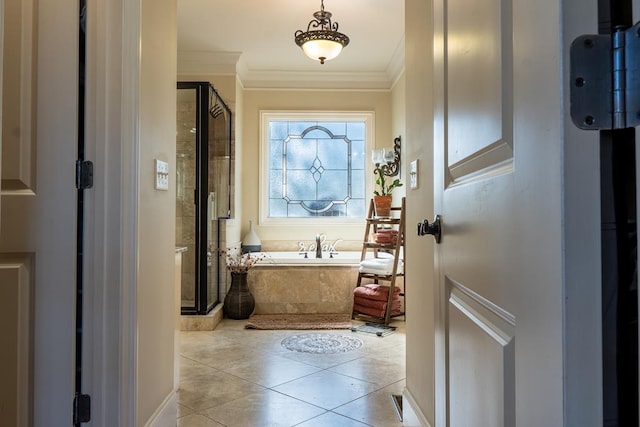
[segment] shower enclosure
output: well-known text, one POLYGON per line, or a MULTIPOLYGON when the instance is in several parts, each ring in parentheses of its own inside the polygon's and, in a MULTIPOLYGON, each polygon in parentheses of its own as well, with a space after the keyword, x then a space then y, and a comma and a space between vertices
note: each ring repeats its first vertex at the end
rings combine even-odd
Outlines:
POLYGON ((183 256, 182 271, 181 314, 206 314, 220 301, 222 291, 226 289, 227 276, 223 257, 219 256, 218 248, 226 248, 225 220, 231 217, 231 179, 232 113, 210 82, 177 82, 177 118, 176 163, 177 177, 176 200, 176 245, 188 248, 183 256))

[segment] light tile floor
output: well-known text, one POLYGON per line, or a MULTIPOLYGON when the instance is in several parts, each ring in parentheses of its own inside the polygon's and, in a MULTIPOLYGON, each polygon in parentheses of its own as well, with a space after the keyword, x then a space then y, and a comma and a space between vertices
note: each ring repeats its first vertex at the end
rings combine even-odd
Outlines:
MULTIPOLYGON (((245 321, 224 320, 214 331, 181 332, 181 359, 178 422, 178 427, 293 427, 360 427, 367 426, 388 427, 403 426, 396 415, 391 394, 401 394, 405 384, 405 333, 403 320, 393 320, 392 325, 397 327, 396 332, 381 338, 373 334, 343 330, 317 331, 244 330, 245 321), (280 345, 284 338, 301 333, 319 333, 344 334, 360 338, 364 343, 359 349, 344 353, 319 355, 291 351, 280 345)), ((363 323, 353 320, 354 326, 363 323)))

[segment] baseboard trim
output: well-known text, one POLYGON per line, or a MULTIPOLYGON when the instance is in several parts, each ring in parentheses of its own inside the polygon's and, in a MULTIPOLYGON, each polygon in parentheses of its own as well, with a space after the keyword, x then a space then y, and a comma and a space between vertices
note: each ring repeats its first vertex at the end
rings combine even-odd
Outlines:
POLYGON ((431 427, 431 425, 420 409, 415 400, 409 391, 405 388, 403 391, 403 426, 408 427, 431 427))
POLYGON ((145 423, 145 427, 175 427, 177 418, 177 393, 173 390, 165 399, 161 405, 156 410, 149 420, 145 423))

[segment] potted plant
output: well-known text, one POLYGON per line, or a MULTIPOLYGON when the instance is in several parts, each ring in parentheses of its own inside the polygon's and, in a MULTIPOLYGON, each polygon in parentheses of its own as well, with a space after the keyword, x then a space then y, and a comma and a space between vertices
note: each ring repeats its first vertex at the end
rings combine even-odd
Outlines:
POLYGON ((392 195, 393 189, 400 187, 403 185, 399 179, 386 176, 383 168, 382 161, 385 158, 384 154, 384 150, 378 151, 373 150, 372 157, 375 167, 374 172, 376 176, 376 180, 375 182, 378 189, 374 190, 374 204, 376 216, 382 217, 386 217, 390 216, 390 212, 392 201, 392 195))
POLYGON ((231 248, 219 251, 225 256, 226 265, 231 275, 231 285, 224 299, 223 312, 225 316, 231 319, 247 319, 253 312, 255 308, 255 300, 249 289, 247 279, 249 270, 258 262, 266 256, 262 253, 242 253, 236 248, 231 248))

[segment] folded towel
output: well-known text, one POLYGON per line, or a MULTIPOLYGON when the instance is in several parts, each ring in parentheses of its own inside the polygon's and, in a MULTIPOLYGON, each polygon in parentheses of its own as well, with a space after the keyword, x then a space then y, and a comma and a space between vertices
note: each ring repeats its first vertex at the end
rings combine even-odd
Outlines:
POLYGON ((360 263, 360 264, 367 265, 389 265, 393 263, 394 262, 394 258, 382 257, 378 257, 374 258, 367 258, 360 263))
MULTIPOLYGON (((360 290, 365 290, 371 292, 371 294, 380 294, 388 296, 390 289, 389 285, 385 285, 373 283, 368 283, 356 288, 360 290)), ((399 288, 394 287, 394 292, 399 292, 399 288)))
POLYGON ((383 269, 387 269, 393 265, 393 259, 385 259, 376 258, 372 259, 368 259, 361 261, 359 265, 364 268, 383 269))
POLYGON ((379 230, 379 232, 373 234, 373 238, 374 242, 378 243, 387 244, 394 244, 396 243, 398 234, 397 231, 393 232, 389 231, 385 232, 387 230, 379 230))
MULTIPOLYGON (((393 259, 385 259, 376 258, 372 259, 367 259, 361 262, 359 266, 359 271, 362 273, 367 273, 385 275, 391 275, 393 272, 393 259)), ((397 273, 402 275, 403 271, 403 263, 400 259, 398 262, 397 273)))
MULTIPOLYGON (((374 293, 382 294, 386 296, 388 296, 388 295, 390 291, 390 287, 391 286, 374 283, 371 283, 360 286, 359 288, 363 288, 367 290, 371 291, 374 293)), ((394 293, 398 293, 400 292, 400 288, 394 286, 394 293)))
POLYGON ((398 235, 398 230, 386 228, 380 228, 376 231, 381 234, 398 235))
POLYGON ((384 258, 389 259, 393 259, 394 257, 394 255, 386 252, 378 251, 377 255, 377 259, 381 259, 384 258))
MULTIPOLYGON (((356 312, 369 315, 375 317, 383 318, 386 314, 384 310, 368 307, 357 304, 354 303, 353 311, 356 312)), ((401 309, 392 309, 391 316, 394 316, 402 314, 401 309)))
MULTIPOLYGON (((374 300, 385 302, 388 301, 389 291, 389 286, 376 284, 367 284, 363 286, 359 286, 354 289, 354 297, 359 297, 374 300)), ((400 288, 394 286, 394 294, 400 294, 400 288)))
MULTIPOLYGON (((388 303, 382 301, 369 299, 361 297, 355 296, 354 299, 354 304, 371 308, 377 308, 375 309, 385 310, 388 303)), ((401 304, 400 299, 396 296, 392 302, 392 309, 396 310, 401 308, 401 304)))

